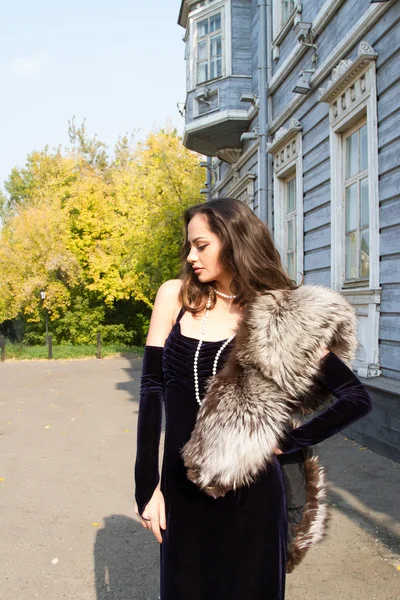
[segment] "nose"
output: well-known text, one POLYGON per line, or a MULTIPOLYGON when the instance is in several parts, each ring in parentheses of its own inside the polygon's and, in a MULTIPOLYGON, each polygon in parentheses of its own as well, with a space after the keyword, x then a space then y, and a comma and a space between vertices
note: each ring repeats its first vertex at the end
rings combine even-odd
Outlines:
POLYGON ((198 257, 195 248, 192 248, 190 252, 187 257, 187 261, 190 263, 194 263, 196 262, 198 257))

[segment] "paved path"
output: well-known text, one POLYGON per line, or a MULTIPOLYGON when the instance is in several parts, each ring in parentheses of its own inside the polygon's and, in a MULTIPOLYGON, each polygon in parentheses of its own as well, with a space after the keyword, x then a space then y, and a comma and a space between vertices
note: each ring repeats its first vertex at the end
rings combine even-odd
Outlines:
MULTIPOLYGON (((158 600, 159 543, 136 520, 133 508, 133 471, 141 360, 135 357, 99 360, 6 362, 0 365, 0 453, 1 537, 0 552, 2 600, 60 600, 158 600)), ((400 594, 399 496, 400 466, 367 450, 341 435, 321 445, 321 456, 329 469, 333 518, 328 539, 318 549, 313 549, 300 567, 287 577, 287 600, 400 600, 400 594)))

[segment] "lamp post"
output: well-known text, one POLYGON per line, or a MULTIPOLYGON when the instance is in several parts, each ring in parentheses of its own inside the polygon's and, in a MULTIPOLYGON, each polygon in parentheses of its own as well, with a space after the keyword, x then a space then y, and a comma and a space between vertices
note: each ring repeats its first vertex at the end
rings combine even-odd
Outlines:
MULTIPOLYGON (((48 312, 46 306, 45 309, 45 322, 46 332, 45 345, 48 346, 48 312)), ((40 291, 40 296, 43 302, 45 300, 46 296, 46 292, 43 290, 40 291)))

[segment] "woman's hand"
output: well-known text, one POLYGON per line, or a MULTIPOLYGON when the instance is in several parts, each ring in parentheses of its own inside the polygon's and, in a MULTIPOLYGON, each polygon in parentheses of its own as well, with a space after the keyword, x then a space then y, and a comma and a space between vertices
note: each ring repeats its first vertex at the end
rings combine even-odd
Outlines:
POLYGON ((142 526, 152 531, 158 542, 162 544, 162 537, 160 529, 166 530, 166 525, 165 504, 164 497, 159 487, 157 486, 150 500, 147 504, 141 516, 139 515, 137 503, 135 501, 135 513, 140 519, 142 526))

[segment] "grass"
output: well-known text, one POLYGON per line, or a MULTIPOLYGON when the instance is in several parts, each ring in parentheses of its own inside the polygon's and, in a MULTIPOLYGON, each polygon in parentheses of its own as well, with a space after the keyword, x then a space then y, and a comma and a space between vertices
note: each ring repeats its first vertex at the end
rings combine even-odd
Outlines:
MULTIPOLYGON (((46 346, 28 346, 20 344, 15 344, 7 342, 5 349, 5 360, 12 360, 41 359, 48 359, 48 350, 46 346)), ((53 359, 76 359, 81 358, 96 357, 97 347, 95 344, 75 345, 53 345, 53 359)), ((114 344, 102 345, 101 350, 101 357, 115 356, 123 354, 130 354, 143 355, 143 348, 135 346, 130 346, 114 344)))

